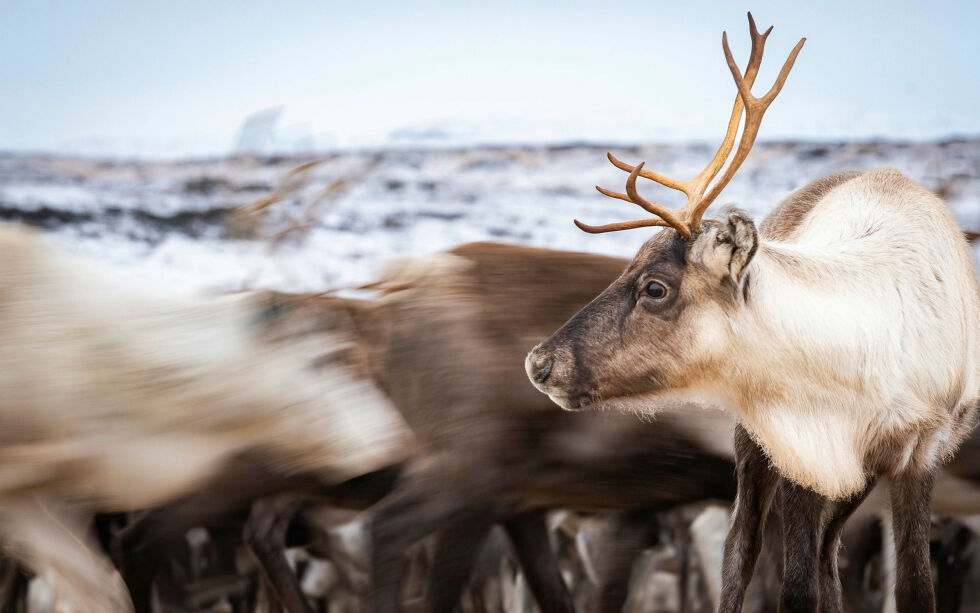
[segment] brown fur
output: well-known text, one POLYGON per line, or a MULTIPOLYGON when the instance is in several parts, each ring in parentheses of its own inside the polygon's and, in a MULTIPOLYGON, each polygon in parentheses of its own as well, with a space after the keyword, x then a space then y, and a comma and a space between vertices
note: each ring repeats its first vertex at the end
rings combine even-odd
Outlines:
MULTIPOLYGON (((670 414, 650 425, 619 415, 571 415, 559 411, 527 382, 520 360, 535 339, 571 314, 622 270, 626 261, 591 255, 481 243, 457 248, 448 254, 461 261, 436 263, 433 275, 412 273, 412 263, 398 265, 378 287, 397 287, 358 315, 376 375, 428 449, 411 467, 397 490, 377 507, 372 533, 378 610, 391 611, 398 609, 398 580, 406 546, 447 521, 508 502, 522 509, 560 507, 603 511, 655 508, 724 494, 732 476, 726 453, 706 441, 723 441, 725 435, 706 425, 720 423, 726 433, 731 425, 726 419, 689 422, 670 414), (688 462, 674 462, 677 453, 690 454, 688 462)), ((415 265, 431 265, 432 259, 415 260, 415 265)))
POLYGON ((786 197, 763 221, 758 228, 762 236, 772 240, 785 240, 790 238, 793 232, 807 216, 819 200, 836 187, 861 175, 859 171, 843 171, 822 178, 812 182, 796 190, 786 197))
MULTIPOLYGON (((534 340, 560 323, 621 272, 626 261, 599 256, 485 243, 465 245, 447 253, 395 263, 380 282, 371 285, 381 295, 368 301, 324 296, 270 295, 278 330, 287 335, 314 327, 354 341, 337 346, 325 357, 369 373, 387 390, 423 445, 392 494, 376 507, 372 531, 379 609, 392 611, 399 606, 398 578, 407 545, 436 530, 448 541, 436 550, 450 552, 450 561, 436 559, 436 568, 450 571, 432 574, 430 593, 435 603, 454 603, 466 579, 465 563, 479 546, 488 523, 502 522, 513 540, 530 584, 545 612, 567 611, 567 594, 547 550, 534 543, 548 542, 538 510, 559 507, 588 511, 625 512, 632 517, 650 517, 661 508, 707 498, 730 499, 735 493, 729 441, 732 421, 717 412, 705 412, 703 421, 668 412, 651 425, 623 415, 571 414, 559 410, 529 384, 520 362, 534 340)), ((619 563, 603 578, 605 611, 620 608, 631 566, 619 563)), ((643 543, 624 534, 617 559, 628 560, 643 543)), ((274 568, 281 567, 281 556, 265 545, 255 551, 274 568)), ((291 574, 279 577, 282 594, 295 593, 291 574)), ((256 486, 267 477, 256 474, 256 486)), ((169 509, 162 521, 175 514, 169 509)))

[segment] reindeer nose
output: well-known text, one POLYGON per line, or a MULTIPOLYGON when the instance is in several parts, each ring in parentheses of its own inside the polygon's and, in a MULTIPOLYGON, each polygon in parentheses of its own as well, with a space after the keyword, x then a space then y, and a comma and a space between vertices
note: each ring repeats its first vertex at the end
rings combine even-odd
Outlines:
POLYGON ((526 363, 526 370, 528 375, 534 383, 542 384, 547 380, 551 373, 554 365, 554 358, 541 352, 533 351, 527 356, 526 363))

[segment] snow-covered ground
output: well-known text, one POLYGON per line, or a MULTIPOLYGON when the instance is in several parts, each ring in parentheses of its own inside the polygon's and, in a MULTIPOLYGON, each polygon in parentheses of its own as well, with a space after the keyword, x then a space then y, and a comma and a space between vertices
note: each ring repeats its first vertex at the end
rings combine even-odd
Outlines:
MULTIPOLYGON (((648 236, 649 230, 590 236, 573 227, 572 217, 594 224, 629 219, 643 213, 631 205, 601 196, 592 187, 597 184, 622 191, 626 175, 605 160, 605 147, 583 145, 555 147, 507 147, 449 150, 399 150, 338 153, 315 157, 239 157, 162 162, 0 155, 0 219, 25 222, 51 229, 52 240, 83 256, 110 265, 138 282, 166 288, 223 290, 254 286, 306 292, 354 285, 371 280, 385 260, 397 256, 442 250, 468 241, 491 240, 630 257, 648 236), (278 188, 285 194, 282 200, 252 215, 233 215, 234 209, 261 199, 278 188), (291 175, 295 168, 311 160, 319 163, 291 175)), ((892 166, 945 197, 965 230, 980 231, 980 139, 924 143, 760 143, 719 200, 744 207, 761 218, 788 192, 814 179, 839 170, 892 166)), ((689 178, 698 172, 714 152, 711 145, 653 145, 613 148, 613 153, 628 162, 647 161, 647 167, 672 177, 689 178)), ((651 199, 676 207, 680 195, 648 182, 640 188, 651 199)))

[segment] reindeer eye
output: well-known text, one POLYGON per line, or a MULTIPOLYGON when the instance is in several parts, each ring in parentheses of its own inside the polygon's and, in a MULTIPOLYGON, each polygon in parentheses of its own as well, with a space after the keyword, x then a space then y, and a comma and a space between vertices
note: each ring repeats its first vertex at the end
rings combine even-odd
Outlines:
POLYGON ((656 299, 661 299, 665 297, 667 293, 667 287, 661 283, 656 281, 651 281, 645 288, 645 293, 650 297, 656 299))

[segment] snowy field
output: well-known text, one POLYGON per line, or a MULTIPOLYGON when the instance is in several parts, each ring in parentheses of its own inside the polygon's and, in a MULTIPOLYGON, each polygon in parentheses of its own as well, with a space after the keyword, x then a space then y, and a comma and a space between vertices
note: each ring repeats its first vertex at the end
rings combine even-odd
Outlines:
MULTIPOLYGON (((385 261, 396 256, 437 251, 470 241, 491 240, 630 257, 651 232, 647 230, 588 236, 573 226, 572 217, 595 224, 640 217, 639 208, 598 195, 593 184, 622 191, 626 176, 605 159, 606 147, 584 145, 555 147, 502 147, 447 150, 392 150, 327 154, 320 157, 237 157, 160 162, 15 155, 0 155, 0 219, 37 225, 52 231, 52 240, 87 258, 109 265, 142 284, 185 290, 223 290, 258 287, 297 291, 315 291, 356 285, 371 280, 385 261), (257 202, 273 193, 279 201, 252 214, 235 213, 237 208, 257 202)), ((980 139, 922 143, 759 143, 719 202, 743 206, 761 218, 790 191, 814 179, 840 170, 894 167, 944 197, 966 231, 980 232, 980 139)), ((714 152, 710 145, 612 147, 613 154, 628 162, 646 161, 648 168, 685 180, 698 172, 714 152)), ((640 190, 650 199, 675 207, 682 201, 679 194, 645 181, 640 190)))

